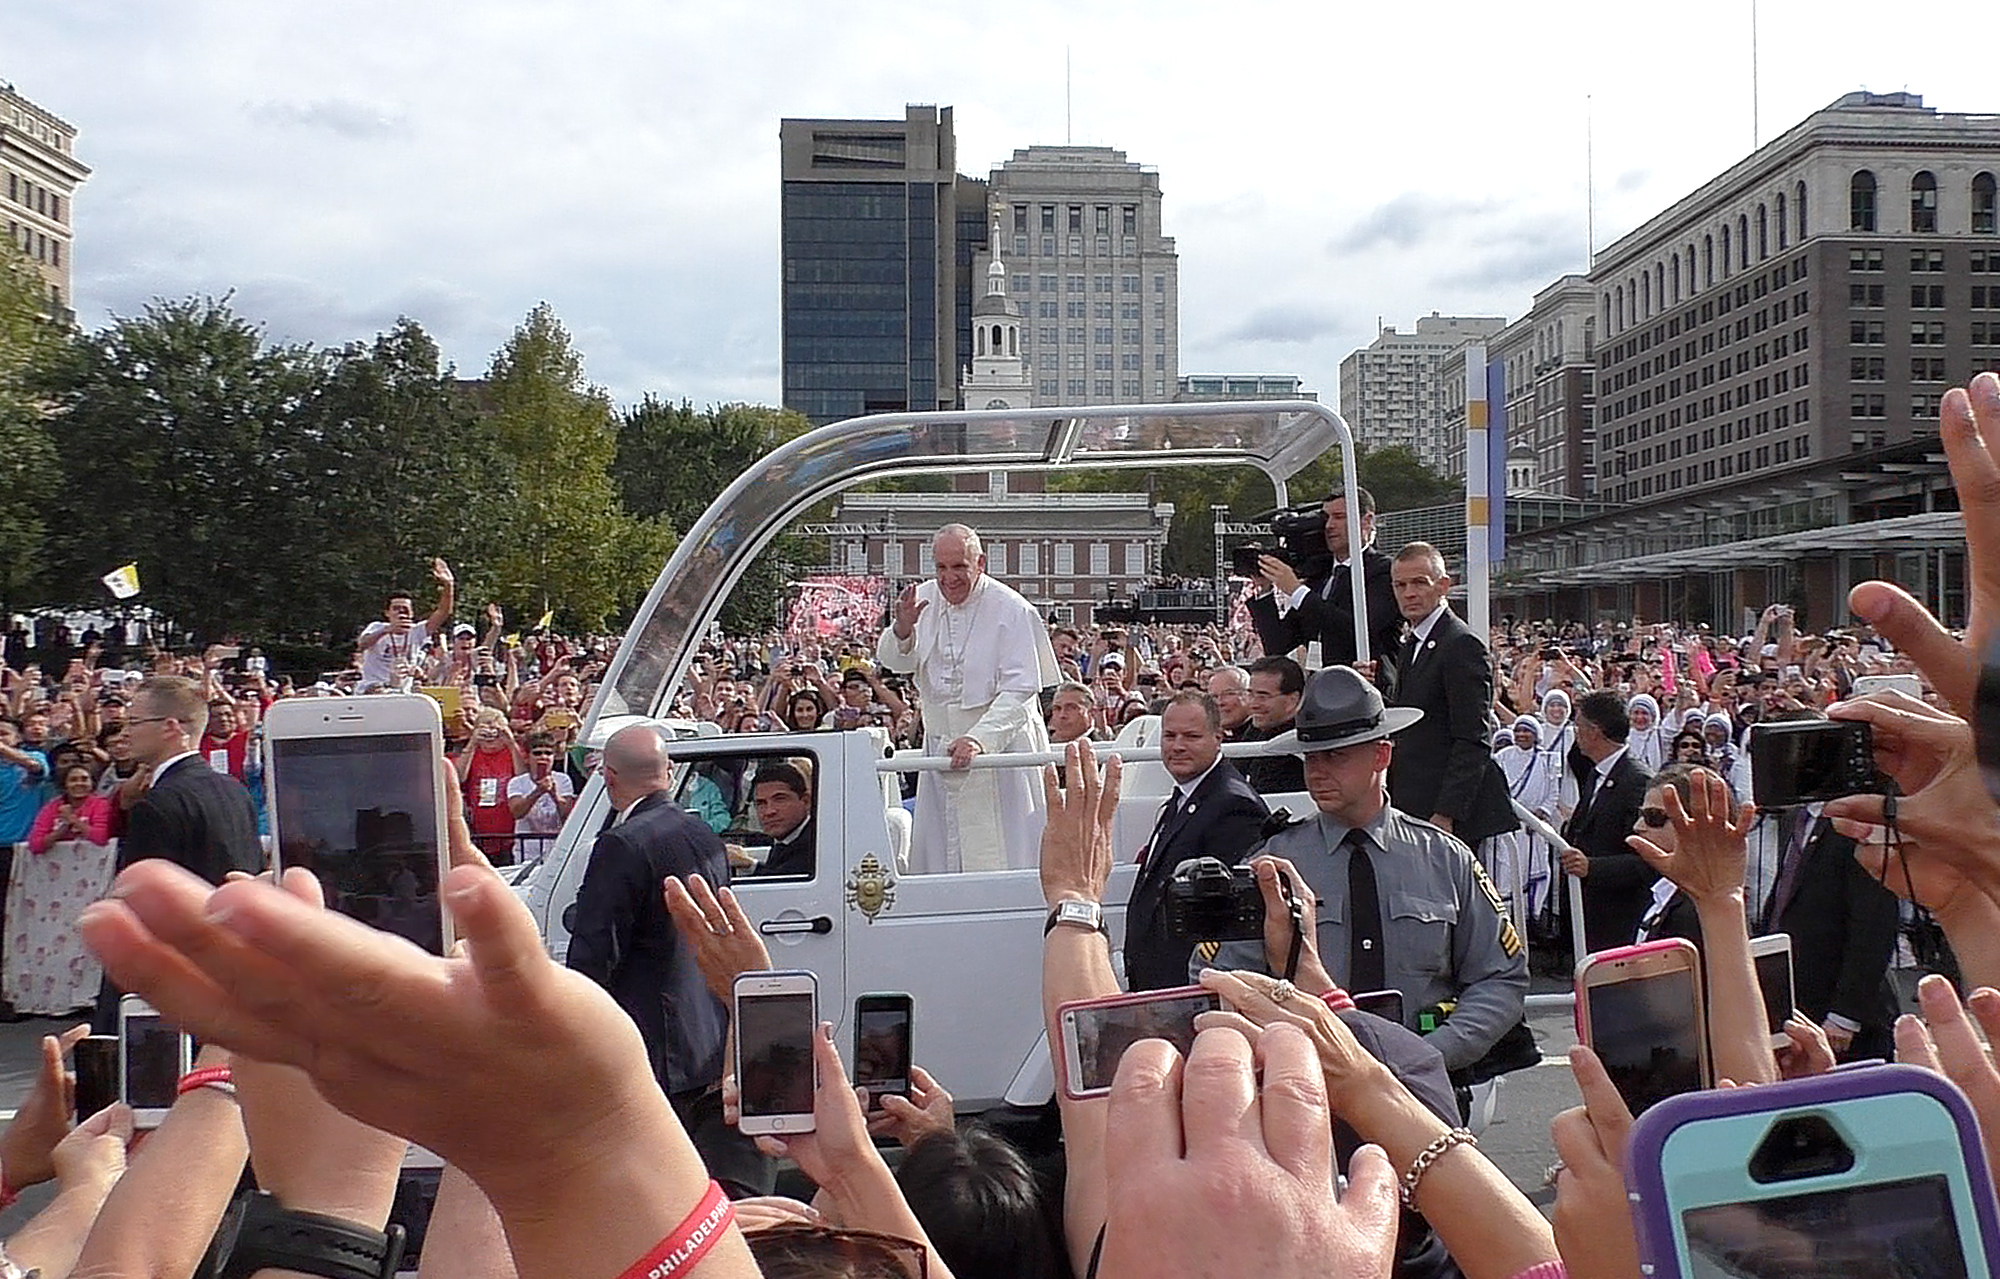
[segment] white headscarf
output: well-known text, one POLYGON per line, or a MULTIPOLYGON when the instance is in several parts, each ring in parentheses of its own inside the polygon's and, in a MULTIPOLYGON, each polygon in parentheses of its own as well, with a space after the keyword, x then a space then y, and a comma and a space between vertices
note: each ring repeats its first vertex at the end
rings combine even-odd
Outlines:
POLYGON ((1642 706, 1650 712, 1653 726, 1644 730, 1634 726, 1628 735, 1627 748, 1631 756, 1650 770, 1656 771, 1663 766, 1668 748, 1668 741, 1662 725, 1660 709, 1656 700, 1649 694, 1637 694, 1628 701, 1628 714, 1642 706))

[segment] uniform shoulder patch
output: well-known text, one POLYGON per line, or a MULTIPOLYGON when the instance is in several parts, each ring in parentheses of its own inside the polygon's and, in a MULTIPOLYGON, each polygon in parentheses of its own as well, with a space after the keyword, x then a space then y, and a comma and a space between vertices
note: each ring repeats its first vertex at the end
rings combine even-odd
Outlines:
POLYGON ((1482 865, 1474 858, 1471 864, 1475 880, 1482 893, 1492 906, 1500 920, 1501 932, 1500 938, 1503 949, 1510 959, 1522 954, 1523 945, 1504 899, 1482 865))
POLYGON ((1204 964, 1212 964, 1219 953, 1220 943, 1216 941, 1204 941, 1197 944, 1194 948, 1194 952, 1204 964))

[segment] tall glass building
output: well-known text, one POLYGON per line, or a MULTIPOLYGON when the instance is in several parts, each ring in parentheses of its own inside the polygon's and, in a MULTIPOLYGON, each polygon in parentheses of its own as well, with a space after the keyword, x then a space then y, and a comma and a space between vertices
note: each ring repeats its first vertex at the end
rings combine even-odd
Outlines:
POLYGON ((947 409, 957 406, 957 367, 969 362, 972 237, 984 235, 985 184, 957 176, 951 107, 909 106, 903 120, 785 120, 781 122, 784 403, 817 424, 866 413, 947 409))

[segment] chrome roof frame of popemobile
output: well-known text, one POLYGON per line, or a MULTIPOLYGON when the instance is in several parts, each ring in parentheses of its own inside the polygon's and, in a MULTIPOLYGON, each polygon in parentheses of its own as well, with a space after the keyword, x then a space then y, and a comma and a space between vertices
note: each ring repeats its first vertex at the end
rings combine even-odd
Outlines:
MULTIPOLYGON (((828 498, 863 483, 898 477, 1007 471, 1042 472, 1229 464, 1253 466, 1273 482, 1278 506, 1289 504, 1288 480, 1336 444, 1341 450, 1349 546, 1361 545, 1354 436, 1339 413, 1314 401, 1226 401, 1167 405, 1117 405, 878 414, 834 422, 786 442, 753 464, 713 501, 681 539, 643 602, 604 675, 582 734, 587 741, 603 716, 663 715, 705 632, 754 558, 797 517, 828 498)), ((1350 574, 1358 654, 1369 657, 1363 575, 1350 574)))

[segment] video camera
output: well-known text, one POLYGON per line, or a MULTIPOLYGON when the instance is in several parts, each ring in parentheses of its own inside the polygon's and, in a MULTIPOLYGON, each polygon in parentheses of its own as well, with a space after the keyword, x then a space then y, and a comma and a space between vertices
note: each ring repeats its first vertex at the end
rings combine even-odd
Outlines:
POLYGON ((1332 560, 1325 541, 1325 517, 1321 503, 1311 503, 1277 510, 1263 517, 1271 531, 1275 546, 1249 545, 1236 548, 1232 553, 1232 570, 1240 576, 1258 576, 1257 556, 1267 554, 1283 560, 1303 579, 1315 578, 1332 560))

